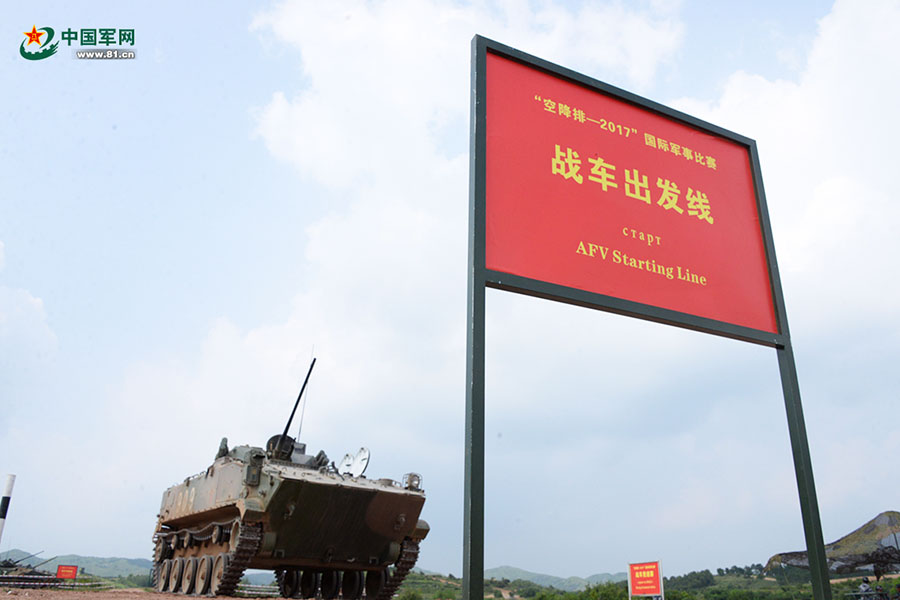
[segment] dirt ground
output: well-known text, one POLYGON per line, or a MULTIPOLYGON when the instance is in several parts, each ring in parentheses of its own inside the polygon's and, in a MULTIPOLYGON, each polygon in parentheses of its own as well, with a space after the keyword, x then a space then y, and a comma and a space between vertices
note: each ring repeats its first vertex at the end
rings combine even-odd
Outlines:
POLYGON ((5 588, 0 587, 0 600, 152 600, 163 595, 151 591, 139 589, 122 589, 95 591, 83 590, 27 589, 5 588))

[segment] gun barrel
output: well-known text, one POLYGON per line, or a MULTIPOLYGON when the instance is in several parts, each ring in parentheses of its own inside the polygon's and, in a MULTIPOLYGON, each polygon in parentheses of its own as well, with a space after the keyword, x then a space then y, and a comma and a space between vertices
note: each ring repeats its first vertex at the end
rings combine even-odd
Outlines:
POLYGON ((17 564, 23 561, 38 555, 42 553, 43 551, 44 550, 31 554, 28 555, 15 561, 14 560, 14 564, 17 564))
POLYGON ((54 556, 54 557, 47 559, 36 565, 32 568, 36 569, 41 566, 49 562, 58 558, 58 556, 54 556))

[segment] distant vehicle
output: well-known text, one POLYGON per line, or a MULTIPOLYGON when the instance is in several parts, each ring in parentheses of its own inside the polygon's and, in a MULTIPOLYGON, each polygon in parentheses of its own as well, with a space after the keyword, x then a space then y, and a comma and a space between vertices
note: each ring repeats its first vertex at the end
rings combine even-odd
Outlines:
MULTIPOLYGON (((364 592, 368 600, 389 600, 418 559, 419 545, 430 529, 427 523, 419 518, 425 499, 419 474, 405 474, 402 484, 390 479, 368 479, 363 475, 370 453, 364 448, 335 465, 322 451, 315 455, 306 454, 306 445, 286 436, 294 411, 283 433, 272 436, 264 448, 242 445, 229 449, 224 438, 214 461, 206 470, 165 491, 153 539, 155 544, 153 581, 157 590, 185 594, 233 595, 245 569, 273 569, 283 597, 334 599, 340 592, 345 600, 358 600, 364 592)), ((293 409, 298 405, 309 377, 309 372, 293 409)))
POLYGON ((0 586, 19 587, 23 585, 30 587, 41 587, 54 577, 53 573, 40 570, 39 567, 53 560, 58 557, 53 557, 40 562, 34 566, 27 564, 22 564, 26 560, 44 552, 40 551, 23 557, 15 561, 8 559, 0 561, 0 586))
POLYGON ((0 574, 5 575, 12 573, 12 572, 24 569, 32 569, 31 565, 25 565, 19 566, 19 564, 30 558, 34 557, 43 552, 44 551, 39 551, 39 552, 27 555, 19 559, 14 561, 8 558, 0 561, 0 574))

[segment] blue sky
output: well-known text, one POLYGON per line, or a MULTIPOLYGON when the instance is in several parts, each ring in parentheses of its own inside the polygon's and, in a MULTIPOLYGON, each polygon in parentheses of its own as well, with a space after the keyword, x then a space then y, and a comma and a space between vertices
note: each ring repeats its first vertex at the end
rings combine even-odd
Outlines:
MULTIPOLYGON (((0 550, 17 547, 56 553, 147 556, 159 498, 166 487, 207 466, 223 434, 236 443, 261 443, 282 424, 313 352, 319 357, 304 428, 305 441, 337 458, 363 444, 372 449, 371 472, 396 478, 413 469, 423 473, 432 530, 419 563, 428 570, 461 571, 469 42, 476 32, 725 126, 758 141, 797 359, 826 538, 832 541, 883 510, 897 509, 888 456, 895 455, 897 317, 892 148, 898 125, 890 116, 898 85, 882 74, 896 71, 897 5, 890 2, 843 3, 468 3, 394 2, 121 5, 117 3, 16 5, 5 10, 0 58, 0 452, 0 472, 19 476, 0 550), (134 28, 136 60, 78 61, 64 44, 50 60, 24 61, 16 49, 32 26, 134 28)), ((668 573, 763 561, 776 552, 803 548, 803 539, 775 357, 768 349, 491 291, 488 296, 488 531, 486 567, 508 564, 564 576, 623 570, 626 563, 659 558, 668 573), (659 491, 634 493, 633 470, 651 465, 659 491)))

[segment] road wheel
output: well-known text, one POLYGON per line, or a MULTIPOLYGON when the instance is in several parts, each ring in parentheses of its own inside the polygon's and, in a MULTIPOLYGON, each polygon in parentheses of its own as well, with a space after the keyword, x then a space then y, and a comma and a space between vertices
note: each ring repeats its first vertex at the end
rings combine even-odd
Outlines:
POLYGON ((334 600, 337 596, 340 589, 340 580, 338 570, 324 570, 321 576, 320 588, 322 593, 322 598, 325 600, 334 600))
POLYGON ((288 598, 296 597, 299 591, 300 575, 298 571, 291 568, 287 568, 282 573, 279 583, 279 591, 283 597, 288 598))
POLYGON ((318 586, 318 573, 313 570, 303 570, 300 582, 300 598, 315 598, 318 586))
POLYGON ((163 593, 167 588, 168 584, 168 577, 172 561, 171 559, 166 559, 157 565, 156 580, 156 590, 163 593))
POLYGON ((225 572, 228 562, 228 555, 225 553, 219 553, 214 560, 210 582, 210 594, 215 596, 219 594, 220 589, 222 585, 225 572))
POLYGON ((178 558, 172 559, 172 563, 169 571, 168 580, 166 591, 176 593, 180 590, 181 581, 184 568, 184 558, 180 557, 178 558))
POLYGON ((213 564, 213 556, 203 556, 199 558, 196 573, 194 589, 194 593, 197 595, 204 595, 208 592, 213 564))
POLYGON ((190 595, 193 591, 195 584, 198 561, 196 557, 185 558, 185 561, 180 589, 181 593, 185 595, 190 595))
POLYGON ((362 573, 355 571, 344 571, 342 578, 341 593, 344 600, 359 600, 363 587, 362 585, 363 581, 362 573))
POLYGON ((386 582, 386 570, 381 570, 377 571, 371 571, 367 572, 365 580, 365 592, 368 599, 373 600, 379 595, 386 582))

